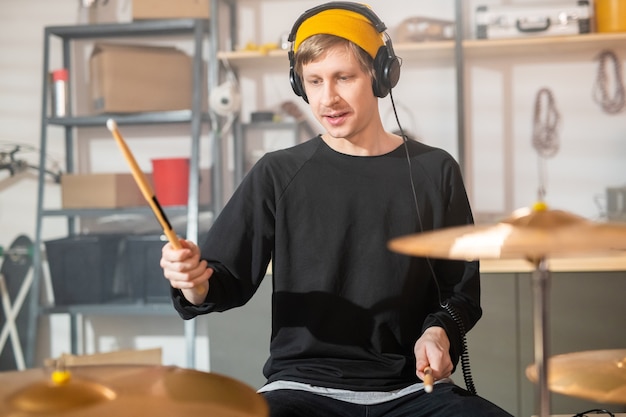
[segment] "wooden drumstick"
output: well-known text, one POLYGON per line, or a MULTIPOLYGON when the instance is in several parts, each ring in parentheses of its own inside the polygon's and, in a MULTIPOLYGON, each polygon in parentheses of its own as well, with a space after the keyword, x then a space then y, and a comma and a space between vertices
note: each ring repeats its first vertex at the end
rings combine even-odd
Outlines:
POLYGON ((169 241, 175 249, 181 249, 182 247, 154 193, 145 175, 138 165, 132 153, 118 130, 117 123, 112 119, 107 120, 107 127, 113 135, 130 167, 132 174, 144 197, 151 207, 169 241))
MULTIPOLYGON (((145 175, 137 163, 130 149, 121 135, 118 129, 117 124, 113 119, 108 119, 106 124, 108 129, 112 134, 120 148, 126 160, 130 167, 132 174, 144 197, 149 204, 154 214, 157 218, 170 244, 176 249, 182 249, 182 246, 148 181, 145 175)), ((200 293, 203 291, 201 287, 196 287, 196 291, 200 293)))
POLYGON ((424 370, 424 380, 423 378, 424 385, 424 389, 426 393, 431 393, 433 390, 434 379, 432 375, 432 370, 430 366, 427 366, 424 370))

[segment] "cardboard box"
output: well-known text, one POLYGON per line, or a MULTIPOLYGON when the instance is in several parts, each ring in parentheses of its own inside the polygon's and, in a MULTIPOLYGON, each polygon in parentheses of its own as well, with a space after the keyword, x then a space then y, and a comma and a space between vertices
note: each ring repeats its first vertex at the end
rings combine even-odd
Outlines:
POLYGON ((192 105, 193 76, 192 71, 192 58, 182 51, 173 47, 146 46, 96 43, 90 58, 91 94, 94 111, 98 113, 126 113, 190 109, 192 105))
POLYGON ((161 346, 156 348, 138 349, 125 349, 106 352, 98 352, 90 354, 79 354, 81 355, 63 353, 57 358, 48 358, 44 360, 44 367, 56 367, 58 359, 63 361, 63 365, 68 367, 81 366, 104 365, 163 365, 162 355, 163 357, 161 346))
MULTIPOLYGON (((61 176, 61 192, 62 208, 115 208, 145 206, 149 206, 131 173, 91 173, 89 174, 65 174, 61 176)), ((212 186, 211 181, 212 169, 199 169, 199 188, 198 203, 203 206, 211 203, 212 186)), ((153 187, 152 177, 151 173, 146 173, 146 178, 151 187, 153 187)))
POLYGON ((210 0, 178 0, 174 1, 170 0, 132 0, 132 16, 133 20, 150 19, 194 18, 203 19, 208 19, 210 16, 210 0))
POLYGON ((61 186, 62 208, 116 208, 148 205, 133 177, 132 174, 120 173, 96 173, 94 174, 66 174, 61 176, 61 186))

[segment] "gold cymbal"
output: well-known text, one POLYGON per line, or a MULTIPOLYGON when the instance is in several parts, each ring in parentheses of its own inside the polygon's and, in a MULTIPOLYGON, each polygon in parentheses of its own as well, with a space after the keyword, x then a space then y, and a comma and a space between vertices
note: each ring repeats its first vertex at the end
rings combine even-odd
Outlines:
POLYGON ((46 380, 46 373, 41 369, 31 369, 24 371, 0 372, 0 415, 14 417, 42 416, 42 411, 46 416, 117 417, 144 415, 155 417, 172 417, 194 415, 212 415, 222 417, 267 417, 269 413, 265 400, 250 387, 227 376, 170 366, 126 365, 91 365, 87 366, 70 367, 72 378, 68 383, 58 386, 49 384, 46 380))
POLYGON ((482 226, 471 225, 441 229, 400 237, 390 241, 387 246, 393 251, 409 255, 437 258, 465 260, 518 258, 536 260, 548 257, 562 257, 598 254, 615 254, 620 250, 626 250, 626 224, 596 223, 579 216, 560 210, 551 210, 542 207, 530 209, 524 209, 514 212, 512 216, 494 225, 482 226))
MULTIPOLYGON (((558 355, 550 358, 548 362, 548 387, 553 392, 603 403, 626 404, 626 349, 604 350, 587 351, 558 355)), ((535 383, 537 382, 537 368, 534 364, 527 367, 526 374, 529 380, 535 383)))
POLYGON ((12 409, 28 412, 62 412, 89 406, 105 401, 114 399, 116 395, 112 390, 105 386, 90 381, 82 380, 74 380, 61 384, 57 384, 51 381, 43 381, 28 386, 9 397, 8 404, 12 409))

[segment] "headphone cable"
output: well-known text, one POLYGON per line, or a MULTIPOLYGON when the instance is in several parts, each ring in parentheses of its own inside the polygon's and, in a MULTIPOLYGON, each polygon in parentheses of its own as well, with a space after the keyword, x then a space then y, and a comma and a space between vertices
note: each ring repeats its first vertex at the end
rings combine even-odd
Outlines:
MULTIPOLYGON (((416 189, 412 173, 412 166, 408 144, 408 138, 404 131, 399 119, 393 95, 393 89, 390 89, 389 93, 393 111, 397 125, 402 136, 409 173, 409 177, 414 204, 420 232, 424 232, 424 228, 418 203, 416 189)), ((435 272, 429 257, 425 257, 428 266, 433 278, 437 291, 438 299, 440 306, 446 308, 442 300, 442 299, 440 286, 435 272)))
MULTIPOLYGON (((458 313, 451 304, 447 302, 443 303, 442 298, 440 284, 429 257, 424 257, 432 276, 436 287, 439 305, 452 317, 457 326, 461 336, 461 352, 460 357, 463 376, 466 387, 469 392, 476 395, 477 393, 471 372, 468 350, 467 351, 466 330, 462 320, 458 313)), ((411 159, 408 144, 408 139, 399 120, 393 95, 393 89, 390 89, 389 94, 396 122, 402 137, 409 171, 409 178, 419 226, 420 232, 424 232, 424 229, 418 203, 415 184, 413 179, 411 159)))

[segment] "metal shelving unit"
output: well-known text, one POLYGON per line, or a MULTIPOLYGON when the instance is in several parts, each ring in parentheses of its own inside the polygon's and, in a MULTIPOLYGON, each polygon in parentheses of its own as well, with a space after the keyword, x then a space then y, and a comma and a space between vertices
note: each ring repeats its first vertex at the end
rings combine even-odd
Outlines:
MULTIPOLYGON (((192 38, 194 45, 192 75, 193 84, 192 107, 187 110, 115 115, 117 125, 189 124, 191 128, 189 195, 187 206, 164 208, 167 213, 187 214, 186 238, 197 240, 199 212, 199 160, 202 125, 210 123, 216 162, 221 154, 220 144, 216 135, 212 116, 202 110, 204 75, 203 52, 207 38, 209 59, 208 74, 210 87, 216 85, 216 43, 211 38, 209 29, 213 21, 201 19, 174 19, 170 20, 150 20, 116 24, 57 26, 46 27, 44 31, 44 42, 40 152, 40 160, 45 161, 48 145, 48 129, 54 126, 64 129, 66 172, 74 173, 75 145, 75 129, 83 127, 105 126, 110 115, 52 117, 48 116, 50 57, 52 39, 60 39, 62 46, 62 65, 66 68, 72 68, 72 42, 78 40, 92 40, 130 37, 135 38, 184 36, 192 38)), ((52 216, 62 216, 68 219, 68 236, 76 235, 76 218, 83 216, 97 216, 119 213, 150 213, 150 209, 146 207, 123 209, 48 209, 44 207, 45 171, 39 170, 39 177, 35 235, 33 255, 33 271, 34 277, 30 292, 30 322, 28 328, 26 352, 27 366, 34 366, 39 318, 42 314, 70 314, 72 337, 71 346, 73 353, 77 353, 77 324, 82 315, 170 315, 175 313, 169 304, 147 304, 130 301, 125 304, 116 303, 92 305, 77 305, 60 307, 40 306, 40 297, 43 272, 42 235, 44 218, 52 216)), ((185 334, 187 345, 187 366, 193 369, 195 357, 195 321, 185 321, 185 334)), ((220 198, 222 177, 220 170, 214 169, 211 207, 201 207, 216 212, 221 208, 220 198)), ((72 96, 70 81, 69 101, 72 96)))

